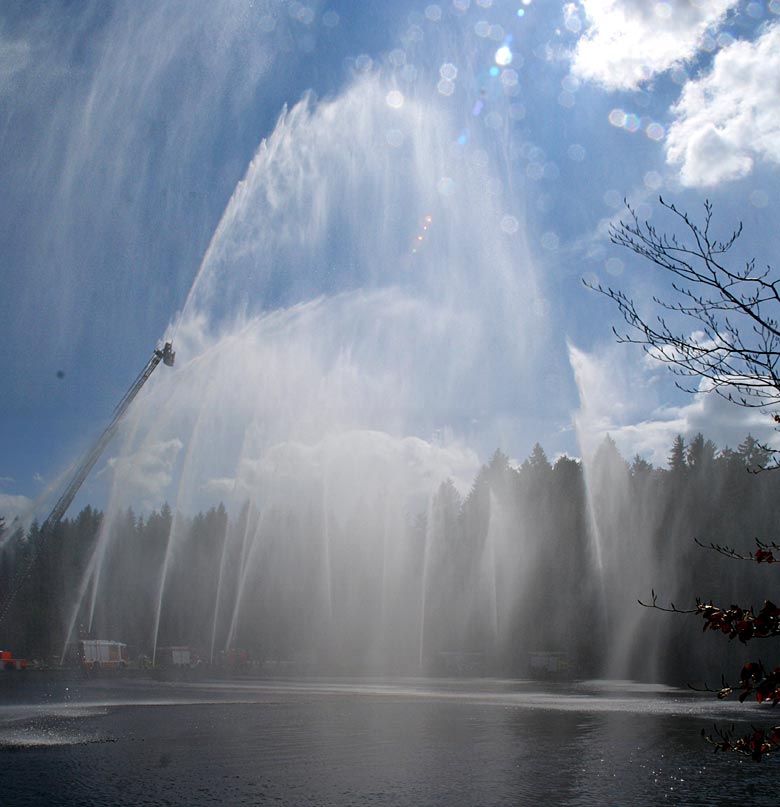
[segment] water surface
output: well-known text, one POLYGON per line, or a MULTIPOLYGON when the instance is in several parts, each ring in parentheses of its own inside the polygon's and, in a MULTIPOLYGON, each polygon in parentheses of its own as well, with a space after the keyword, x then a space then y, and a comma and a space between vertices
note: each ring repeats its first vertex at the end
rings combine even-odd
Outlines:
POLYGON ((0 703, 0 790, 7 805, 265 805, 390 805, 466 807, 533 805, 748 805, 776 805, 780 799, 777 764, 770 758, 759 765, 733 756, 715 755, 699 738, 700 729, 740 721, 771 722, 773 715, 681 690, 611 682, 545 685, 514 681, 376 680, 312 680, 170 683, 119 680, 24 687, 0 703))

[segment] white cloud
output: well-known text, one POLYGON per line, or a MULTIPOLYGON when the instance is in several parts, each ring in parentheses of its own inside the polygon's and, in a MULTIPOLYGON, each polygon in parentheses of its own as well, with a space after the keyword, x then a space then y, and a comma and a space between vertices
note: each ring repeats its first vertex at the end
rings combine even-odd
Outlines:
POLYGON ((660 402, 660 394, 668 395, 668 386, 671 382, 666 367, 658 362, 636 362, 636 352, 619 345, 613 345, 588 353, 570 345, 570 361, 580 393, 580 409, 574 418, 583 455, 591 455, 608 434, 614 439, 624 458, 629 459, 638 454, 659 467, 666 467, 669 451, 676 434, 688 438, 700 432, 720 448, 735 447, 750 433, 771 445, 778 445, 778 436, 767 413, 741 407, 731 403, 714 393, 707 393, 707 381, 700 384, 700 393, 682 398, 680 405, 672 406, 660 402))
POLYGON ((291 442, 280 443, 270 447, 258 459, 242 458, 235 477, 219 477, 208 480, 203 487, 207 492, 229 498, 233 496, 240 502, 248 498, 257 500, 269 495, 281 496, 281 490, 300 498, 302 490, 320 489, 324 481, 332 497, 345 501, 368 496, 366 491, 387 490, 390 485, 403 488, 409 497, 428 496, 446 479, 450 478, 462 494, 466 493, 479 467, 478 457, 471 449, 443 434, 441 442, 430 442, 414 437, 399 438, 383 432, 365 429, 348 431, 329 436, 314 444, 291 442))
MULTIPOLYGON (((645 0, 581 0, 589 25, 579 40, 572 56, 572 73, 580 78, 596 82, 611 90, 633 90, 655 75, 685 62, 694 56, 704 35, 710 27, 718 25, 730 8, 737 6, 737 0, 672 0, 666 2, 649 2, 645 0)), ((568 4, 564 13, 571 17, 572 4, 568 4)))
POLYGON ((6 525, 10 525, 17 516, 24 520, 28 518, 34 507, 34 501, 25 496, 10 494, 0 494, 0 515, 5 518, 6 525))
POLYGON ((117 485, 120 489, 137 491, 143 499, 144 506, 150 509, 161 504, 165 499, 172 480, 175 463, 183 445, 178 438, 144 444, 136 452, 120 457, 111 457, 106 464, 113 469, 117 485))
POLYGON ((751 172, 756 160, 763 159, 780 164, 780 120, 777 113, 780 103, 780 23, 767 28, 755 42, 739 41, 717 54, 710 73, 685 85, 680 100, 672 109, 677 119, 669 129, 667 140, 667 162, 679 166, 681 182, 687 186, 709 186, 743 177, 751 172))
POLYGON ((203 490, 208 493, 217 495, 223 497, 228 497, 236 491, 237 479, 229 477, 221 477, 208 480, 203 484, 203 490))

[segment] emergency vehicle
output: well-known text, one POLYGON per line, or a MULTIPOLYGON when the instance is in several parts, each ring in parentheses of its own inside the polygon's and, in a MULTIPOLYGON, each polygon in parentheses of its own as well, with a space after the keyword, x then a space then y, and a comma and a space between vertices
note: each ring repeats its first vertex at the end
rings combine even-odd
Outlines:
POLYGON ((126 668, 129 660, 127 645, 123 643, 111 640, 89 639, 83 639, 79 641, 78 654, 80 666, 87 672, 97 672, 101 670, 117 670, 126 668))
POLYGON ((25 659, 14 658, 12 652, 0 650, 0 671, 10 671, 26 669, 27 663, 25 659))

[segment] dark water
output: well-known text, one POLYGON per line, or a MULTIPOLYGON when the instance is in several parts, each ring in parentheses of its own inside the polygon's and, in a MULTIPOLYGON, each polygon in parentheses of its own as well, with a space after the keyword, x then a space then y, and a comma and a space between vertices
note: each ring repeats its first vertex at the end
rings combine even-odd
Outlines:
POLYGON ((323 681, 174 684, 114 680, 87 685, 62 683, 0 690, 0 805, 389 805, 465 807, 536 805, 674 805, 773 806, 780 803, 780 761, 766 760, 759 765, 732 755, 715 755, 699 738, 700 729, 741 720, 768 722, 776 716, 680 691, 621 684, 535 685, 523 682, 369 681, 323 681))

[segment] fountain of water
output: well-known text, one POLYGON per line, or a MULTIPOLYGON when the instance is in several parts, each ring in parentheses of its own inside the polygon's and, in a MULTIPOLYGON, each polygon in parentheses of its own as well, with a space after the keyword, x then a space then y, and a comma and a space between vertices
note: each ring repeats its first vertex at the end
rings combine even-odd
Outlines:
MULTIPOLYGON (((234 520, 223 543, 210 632, 211 650, 255 639, 278 653, 319 653, 322 647, 381 666, 391 658, 421 660, 425 654, 425 623, 434 548, 429 537, 432 498, 448 477, 463 491, 477 468, 477 455, 463 438, 507 384, 529 380, 539 359, 531 345, 544 330, 537 281, 518 220, 521 201, 499 177, 509 144, 493 130, 472 131, 468 143, 458 141, 459 119, 470 107, 469 90, 453 98, 418 80, 415 88, 399 86, 398 70, 391 64, 356 77, 342 94, 325 102, 306 97, 282 114, 272 134, 263 142, 217 228, 184 307, 169 330, 178 352, 175 378, 151 385, 129 418, 110 503, 90 573, 94 606, 110 594, 101 589, 101 567, 110 562, 113 520, 145 483, 132 470, 162 463, 169 487, 173 516, 156 584, 150 641, 155 644, 169 600, 172 574, 188 551, 187 513, 222 498, 234 520), (270 634, 252 635, 257 623, 278 626, 270 634), (426 439, 435 429, 446 438, 426 439)), ((496 537, 489 539, 485 561, 494 571, 500 562, 496 537)), ((499 605, 493 578, 494 633, 499 605)))

